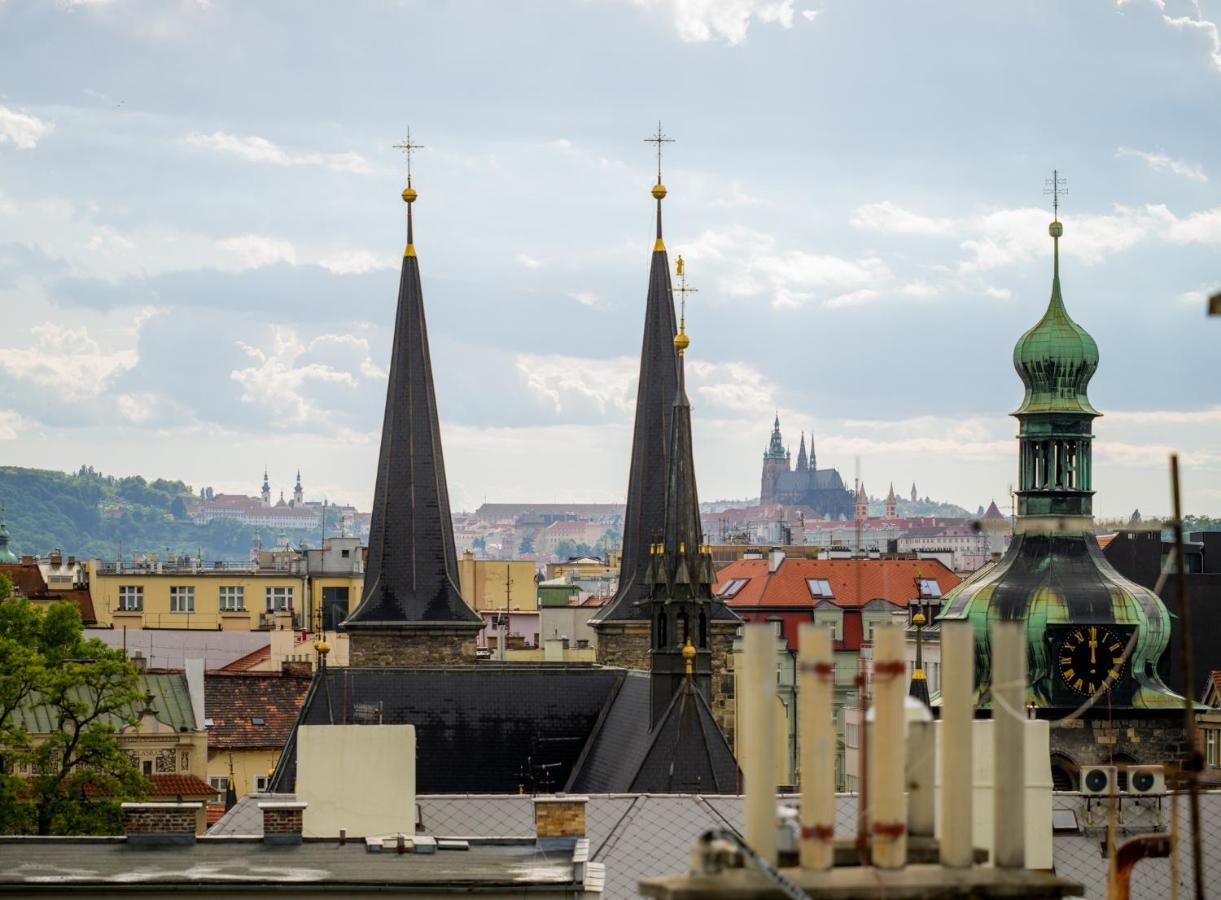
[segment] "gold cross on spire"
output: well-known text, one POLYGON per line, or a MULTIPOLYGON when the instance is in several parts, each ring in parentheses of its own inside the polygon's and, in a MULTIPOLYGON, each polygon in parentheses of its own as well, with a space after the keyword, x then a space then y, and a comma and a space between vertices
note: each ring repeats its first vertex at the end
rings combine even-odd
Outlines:
POLYGON ((406 157, 407 174, 408 186, 411 187, 411 164, 412 154, 416 151, 424 148, 424 145, 418 144, 412 142, 410 128, 407 128, 405 140, 401 143, 393 145, 394 148, 402 151, 406 157))
POLYGON ((646 142, 655 143, 657 150, 657 183, 661 185, 661 164, 663 144, 676 142, 675 140, 665 136, 662 130, 662 126, 659 119, 656 134, 643 140, 646 142))
POLYGON ((698 289, 688 287, 685 274, 685 264, 683 258, 680 254, 676 262, 676 273, 680 280, 678 287, 672 287, 670 292, 680 295, 680 315, 679 332, 675 337, 674 342, 679 355, 683 355, 690 342, 689 338, 685 332, 685 309, 686 295, 690 293, 697 293, 698 289))
POLYGON ((1053 170, 1053 176, 1049 179, 1045 179, 1044 195, 1049 195, 1053 197, 1053 220, 1058 222, 1058 205, 1059 197, 1063 194, 1067 194, 1068 192, 1066 179, 1059 177, 1058 170, 1053 170))

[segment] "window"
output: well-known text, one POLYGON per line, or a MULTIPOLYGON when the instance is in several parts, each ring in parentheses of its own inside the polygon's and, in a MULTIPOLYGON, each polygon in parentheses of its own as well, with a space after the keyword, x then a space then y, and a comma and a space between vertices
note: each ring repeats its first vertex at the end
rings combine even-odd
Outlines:
POLYGON ((220 611, 244 611, 244 588, 240 586, 221 586, 219 590, 220 611))
POLYGON ((350 549, 342 549, 341 554, 342 558, 346 559, 350 557, 350 549))
POLYGON ((845 727, 845 746, 851 748, 855 748, 858 746, 857 725, 853 723, 848 723, 845 727))
POLYGON ((215 792, 213 802, 224 802, 225 800, 229 785, 229 780, 228 776, 208 776, 208 783, 214 788, 215 792))
POLYGON ((193 613, 195 609, 195 590, 193 586, 170 586, 170 613, 193 613))
POLYGON ((145 776, 152 776, 153 772, 153 764, 151 760, 142 760, 142 771, 145 776))
POLYGON ((941 591, 938 582, 934 579, 927 579, 921 578, 919 581, 919 591, 921 597, 931 597, 936 598, 941 596, 941 591))
POLYGON ((811 596, 816 599, 829 599, 833 597, 831 587, 827 579, 808 578, 806 581, 811 596))
POLYGON ((268 611, 283 611, 292 609, 293 591, 293 587, 266 587, 266 606, 268 611))
POLYGON ((261 726, 265 724, 265 719, 266 718, 262 717, 255 716, 250 719, 252 725, 261 726))
POLYGON ((119 587, 119 609, 122 611, 143 611, 143 586, 137 586, 127 585, 119 587))
POLYGON ((719 599, 731 599, 748 583, 749 579, 732 579, 725 584, 717 595, 719 599))
POLYGON ((1208 766, 1213 767, 1218 766, 1217 753, 1217 731, 1212 729, 1205 730, 1206 740, 1206 760, 1208 766))
POLYGON ((266 775, 255 775, 252 780, 253 791, 257 793, 265 793, 269 791, 270 783, 270 776, 266 775))

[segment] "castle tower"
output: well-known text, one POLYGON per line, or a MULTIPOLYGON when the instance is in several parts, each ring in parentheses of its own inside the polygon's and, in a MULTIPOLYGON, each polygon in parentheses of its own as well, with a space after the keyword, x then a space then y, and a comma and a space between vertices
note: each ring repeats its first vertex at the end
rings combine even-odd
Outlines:
MULTIPOLYGON (((1017 533, 1003 558, 982 578, 966 581, 947 596, 941 618, 969 620, 975 624, 977 703, 991 705, 989 622, 1000 620, 1023 621, 1030 644, 1027 701, 1051 719, 1083 707, 1085 718, 1114 718, 1114 726, 1141 728, 1119 710, 1180 710, 1183 701, 1168 690, 1156 670, 1170 638, 1170 616, 1157 595, 1119 575, 1103 555, 1092 532, 1092 420, 1099 415, 1087 399, 1087 386, 1099 363, 1098 347, 1090 335, 1069 317, 1060 291, 1058 242, 1064 230, 1057 218, 1048 228, 1053 241, 1053 274, 1050 302, 1041 320, 1018 340, 1012 359, 1026 392, 1015 414, 1019 422, 1019 474, 1017 533)), ((1053 745, 1081 765, 1107 761, 1106 748, 1076 744, 1080 730, 1053 729, 1053 745)), ((1174 730, 1159 723, 1158 730, 1144 734, 1144 753, 1159 753, 1158 735, 1173 736, 1174 730)))
POLYGON ((802 431, 796 465, 796 471, 803 472, 808 471, 808 461, 805 444, 804 431, 802 431))
POLYGON ((293 493, 293 506, 300 506, 304 504, 303 486, 301 480, 301 474, 299 468, 296 477, 296 481, 293 493))
POLYGON ((768 446, 764 452, 760 494, 760 504, 768 504, 777 502, 776 482, 779 475, 790 470, 789 457, 784 447, 777 412, 768 446))
MULTIPOLYGON (((458 589, 458 572, 426 326, 419 265, 413 241, 412 210, 417 194, 412 185, 409 165, 407 187, 401 194, 407 206, 407 243, 403 258, 380 450, 371 517, 368 557, 361 603, 340 626, 351 635, 351 665, 360 666, 456 665, 474 662, 476 633, 484 626, 481 617, 465 603, 458 589)), ((408 138, 402 148, 409 154, 417 147, 408 138)))
POLYGON ((897 500, 892 482, 889 488, 889 492, 886 499, 885 512, 885 516, 892 519, 897 517, 897 500))
POLYGON ((857 488, 855 502, 855 509, 854 516, 856 520, 862 521, 869 518, 868 501, 868 496, 863 482, 860 482, 857 488))
POLYGON ((261 489, 261 496, 264 506, 271 506, 271 488, 269 482, 267 469, 265 468, 262 486, 261 489))

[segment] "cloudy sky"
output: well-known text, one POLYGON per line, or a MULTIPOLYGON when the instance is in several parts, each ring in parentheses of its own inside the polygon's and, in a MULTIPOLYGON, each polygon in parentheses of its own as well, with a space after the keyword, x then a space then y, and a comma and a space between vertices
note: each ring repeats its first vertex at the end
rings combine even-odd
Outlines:
POLYGON ((1187 511, 1221 513, 1221 321, 1204 317, 1204 296, 1221 286, 1221 0, 875 2, 862 0, 494 0, 322 4, 128 0, 0 0, 0 463, 173 477, 253 493, 266 463, 277 491, 301 468, 309 496, 369 503, 403 237, 402 162, 392 147, 408 123, 425 148, 416 158, 417 230, 451 491, 456 509, 491 500, 619 500, 624 488, 653 216, 651 147, 643 141, 660 119, 673 138, 665 159, 667 246, 689 260, 692 394, 701 495, 706 499, 757 496, 760 456, 776 409, 795 452, 800 430, 814 431, 819 460, 883 495, 888 482, 970 507, 1004 497, 1015 472, 1014 410, 1022 392, 1010 360, 1014 340, 1043 313, 1050 285, 1049 204, 1042 187, 1054 166, 1068 177, 1062 281, 1070 313, 1097 338, 1103 360, 1090 394, 1105 416, 1096 426, 1096 509, 1105 516, 1168 509, 1167 452, 1184 453, 1187 511))

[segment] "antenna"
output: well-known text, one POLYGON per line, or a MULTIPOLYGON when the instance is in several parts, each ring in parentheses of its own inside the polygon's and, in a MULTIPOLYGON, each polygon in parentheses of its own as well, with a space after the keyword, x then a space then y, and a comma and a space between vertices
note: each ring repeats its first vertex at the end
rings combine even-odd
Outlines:
POLYGON ((1058 175, 1058 170, 1053 169, 1053 177, 1046 179, 1043 194, 1053 198, 1053 219, 1058 222, 1058 208, 1060 196, 1068 193, 1067 180, 1058 175))

